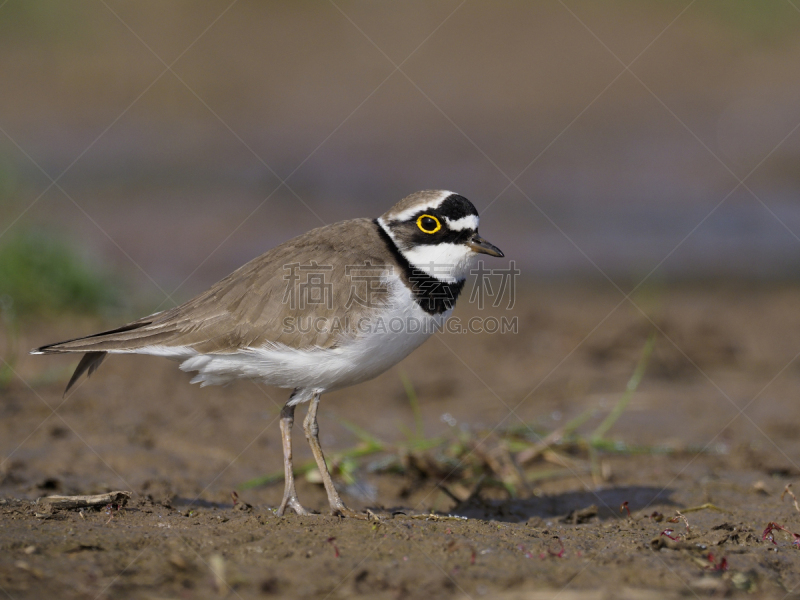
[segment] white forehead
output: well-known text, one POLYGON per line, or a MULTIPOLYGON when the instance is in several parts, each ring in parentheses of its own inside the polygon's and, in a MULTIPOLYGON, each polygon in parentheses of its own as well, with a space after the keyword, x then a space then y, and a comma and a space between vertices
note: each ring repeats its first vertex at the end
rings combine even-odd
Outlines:
POLYGON ((449 197, 455 193, 444 189, 436 193, 429 196, 424 201, 409 207, 402 211, 391 215, 391 220, 403 221, 412 217, 422 210, 435 210, 449 197))

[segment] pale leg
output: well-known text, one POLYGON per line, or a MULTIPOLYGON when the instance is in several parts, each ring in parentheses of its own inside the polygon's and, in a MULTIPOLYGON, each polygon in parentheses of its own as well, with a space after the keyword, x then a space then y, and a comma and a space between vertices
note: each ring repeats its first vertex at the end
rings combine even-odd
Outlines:
POLYGON ((317 411, 320 398, 320 394, 315 394, 310 401, 307 415, 304 421, 304 428, 305 434, 319 469, 325 489, 327 493, 332 515, 354 515, 353 511, 349 510, 342 501, 333 484, 321 447, 318 437, 317 411))
POLYGON ((285 474, 285 487, 283 499, 277 511, 277 516, 283 516, 287 507, 291 508, 299 515, 305 515, 309 514, 307 510, 302 507, 298 500, 295 488, 292 459, 291 431, 293 424, 295 407, 291 406, 287 403, 282 409, 280 417, 280 425, 283 449, 285 474))

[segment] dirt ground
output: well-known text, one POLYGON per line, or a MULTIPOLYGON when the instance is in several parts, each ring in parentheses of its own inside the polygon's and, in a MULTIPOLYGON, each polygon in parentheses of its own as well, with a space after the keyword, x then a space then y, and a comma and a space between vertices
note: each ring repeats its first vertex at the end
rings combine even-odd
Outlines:
MULTIPOLYGON (((558 476, 541 478, 514 498, 494 487, 458 503, 437 487, 437 479, 375 473, 364 460, 357 486, 341 483, 344 501, 357 510, 371 509, 375 516, 363 520, 272 514, 282 495, 282 483, 246 490, 241 483, 282 468, 277 415, 287 393, 244 382, 224 388, 192 386, 172 362, 146 357, 111 357, 96 374, 64 399, 60 396, 75 359, 21 356, 14 366, 17 376, 0 393, 0 589, 7 598, 248 598, 252 597, 503 598, 658 598, 719 596, 800 597, 800 553, 790 532, 800 530, 800 513, 782 491, 800 478, 797 391, 800 380, 800 286, 661 287, 634 294, 629 302, 614 288, 555 285, 521 291, 510 314, 519 318, 518 334, 438 335, 400 365, 376 380, 323 397, 320 425, 323 448, 331 454, 357 443, 342 418, 391 443, 414 421, 399 373, 412 380, 420 400, 427 436, 448 435, 451 429, 472 435, 478 445, 493 443, 499 431, 525 423, 550 431, 590 407, 599 413, 580 430, 588 435, 621 396, 651 330, 659 331, 654 353, 638 391, 608 437, 651 450, 601 455, 603 481, 593 482, 586 456, 576 452, 558 476), (131 491, 132 499, 121 509, 44 511, 35 499, 52 494, 93 494, 112 490, 131 491), (763 534, 771 521, 788 529, 763 534), (668 522, 679 510, 689 522, 668 522), (231 491, 239 490, 239 504, 233 507, 231 491)), ((26 348, 90 332, 104 324, 80 319, 23 326, 19 347, 26 348)), ((305 505, 325 514, 326 498, 320 485, 301 477, 298 494, 305 505)), ((297 462, 311 458, 299 427, 294 429, 297 462)), ((470 304, 456 310, 463 319, 475 311, 470 304)))

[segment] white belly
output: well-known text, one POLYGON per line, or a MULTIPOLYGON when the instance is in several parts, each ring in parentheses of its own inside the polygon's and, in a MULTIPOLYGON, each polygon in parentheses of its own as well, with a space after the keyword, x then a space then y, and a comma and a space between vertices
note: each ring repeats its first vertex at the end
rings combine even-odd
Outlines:
MULTIPOLYGON (((222 384, 241 378, 258 379, 269 385, 291 389, 298 388, 319 393, 342 388, 374 378, 403 359, 439 329, 451 311, 440 315, 429 315, 420 308, 403 285, 394 295, 392 307, 359 322, 359 333, 356 337, 345 340, 338 347, 327 349, 296 349, 280 344, 271 344, 263 347, 243 349, 235 353, 217 354, 196 354, 185 359, 180 366, 182 370, 199 372, 191 381, 203 385, 222 384)), ((293 403, 305 402, 311 394, 299 394, 293 403)))

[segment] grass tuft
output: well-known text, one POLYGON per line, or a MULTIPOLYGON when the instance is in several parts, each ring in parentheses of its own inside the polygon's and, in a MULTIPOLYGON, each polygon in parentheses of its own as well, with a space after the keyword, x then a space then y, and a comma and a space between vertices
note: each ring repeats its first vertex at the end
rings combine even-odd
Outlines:
MULTIPOLYGON (((328 464, 331 471, 349 483, 355 481, 360 473, 401 475, 422 485, 426 481, 437 486, 450 498, 458 498, 463 502, 474 496, 479 488, 487 487, 502 491, 510 497, 532 492, 532 486, 548 480, 590 476, 599 484, 606 478, 599 460, 602 455, 675 454, 682 452, 706 452, 710 450, 686 447, 636 446, 617 439, 608 439, 608 433, 625 411, 643 378, 656 341, 656 334, 651 334, 645 342, 636 365, 623 395, 611 410, 605 413, 596 407, 584 411, 559 428, 550 431, 525 423, 504 430, 487 432, 452 426, 449 432, 436 438, 424 438, 419 400, 410 379, 401 372, 401 380, 408 398, 415 431, 403 425, 398 425, 405 439, 393 444, 381 440, 353 424, 341 419, 336 420, 358 438, 356 446, 329 454, 328 464), (599 422, 588 434, 579 433, 581 428, 599 422)), ((283 471, 245 482, 241 487, 249 488, 282 482, 283 471)), ((295 466, 295 474, 302 477, 316 468, 314 460, 295 466)))
POLYGON ((0 357, 0 389, 7 387, 13 378, 15 367, 23 350, 19 342, 20 321, 28 320, 33 318, 52 317, 65 313, 95 315, 121 306, 118 286, 107 276, 88 266, 71 245, 62 239, 39 231, 29 230, 3 237, 0 241, 0 331, 3 341, 0 357))
POLYGON ((4 312, 12 314, 14 318, 52 316, 63 313, 97 314, 121 304, 117 287, 111 279, 85 263, 73 247, 61 238, 39 231, 28 230, 0 240, 0 297, 3 301, 4 312))

